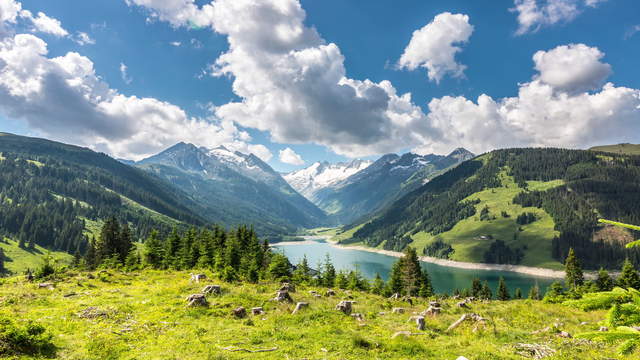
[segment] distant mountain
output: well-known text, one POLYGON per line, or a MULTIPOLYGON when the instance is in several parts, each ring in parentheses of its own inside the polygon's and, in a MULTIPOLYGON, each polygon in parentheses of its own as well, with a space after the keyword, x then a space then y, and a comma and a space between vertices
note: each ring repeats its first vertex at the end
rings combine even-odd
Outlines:
POLYGON ((343 162, 332 164, 326 162, 317 162, 304 169, 289 173, 284 175, 284 179, 296 190, 312 202, 317 200, 316 195, 321 190, 332 187, 341 181, 368 167, 374 161, 366 161, 357 159, 350 162, 343 162))
MULTIPOLYGON (((348 168, 354 173, 347 177, 331 182, 329 186, 317 187, 308 198, 329 214, 333 222, 339 224, 346 224, 373 212, 410 191, 420 186, 436 173, 475 156, 465 149, 457 149, 447 156, 437 155, 420 155, 412 153, 407 153, 401 156, 394 154, 387 154, 365 167, 359 162, 348 168), (353 171, 358 168, 362 170, 353 171)), ((290 174, 287 178, 291 183, 303 177, 298 174, 290 174)), ((307 175, 313 174, 314 166, 297 172, 307 175)), ((322 183, 320 180, 312 183, 322 183)))
POLYGON ((164 181, 141 170, 124 164, 106 155, 88 149, 47 140, 0 133, 0 218, 0 234, 21 242, 30 247, 38 245, 54 250, 60 250, 68 252, 83 251, 87 244, 85 237, 98 236, 100 223, 110 216, 115 216, 129 224, 136 235, 144 238, 152 228, 168 232, 173 226, 202 225, 207 221, 200 215, 202 208, 184 193, 164 181))
POLYGON ((625 244, 638 238, 639 234, 619 228, 604 226, 597 222, 599 217, 631 224, 640 224, 640 156, 596 153, 592 151, 557 149, 503 149, 488 153, 466 162, 432 179, 424 185, 408 193, 373 216, 361 220, 341 236, 344 242, 400 251, 409 245, 426 255, 460 261, 511 264, 561 269, 570 248, 574 249, 583 266, 591 269, 619 267, 625 258, 640 265, 640 248, 626 249, 625 244))
POLYGON ((590 150, 597 151, 607 152, 620 154, 635 155, 640 155, 640 144, 634 144, 625 143, 621 144, 613 145, 608 145, 592 147, 590 150))
POLYGON ((267 164, 254 155, 231 151, 224 147, 209 149, 185 143, 179 143, 158 154, 135 163, 139 168, 144 169, 170 182, 190 195, 192 199, 205 208, 204 217, 230 225, 245 223, 254 224, 257 230, 266 236, 295 232, 299 228, 314 227, 324 224, 326 214, 298 193, 276 172, 267 164))

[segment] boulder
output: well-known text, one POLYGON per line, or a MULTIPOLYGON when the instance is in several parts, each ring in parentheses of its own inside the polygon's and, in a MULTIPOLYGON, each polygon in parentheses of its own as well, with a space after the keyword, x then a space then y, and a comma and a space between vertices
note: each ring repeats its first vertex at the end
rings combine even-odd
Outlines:
POLYGON ((284 284, 283 282, 279 290, 280 291, 286 291, 292 293, 296 292, 295 287, 292 283, 285 282, 284 284))
POLYGON ((354 313, 350 315, 350 316, 359 321, 364 321, 364 316, 360 313, 354 313))
POLYGON ((403 308, 397 307, 392 309, 392 313, 397 314, 401 314, 405 313, 405 309, 403 308))
POLYGON ((336 295, 335 291, 331 289, 329 289, 325 292, 325 296, 327 297, 331 297, 336 295))
POLYGON ((571 334, 567 333, 569 332, 564 331, 560 331, 557 335, 558 337, 567 338, 572 338, 571 334))
POLYGON ((204 294, 198 293, 200 294, 194 294, 190 295, 186 298, 187 304, 188 302, 187 306, 191 307, 202 306, 208 306, 208 303, 204 294))
POLYGON ((602 332, 606 332, 609 331, 609 328, 605 326, 601 326, 598 331, 602 332))
POLYGON ((466 301, 461 301, 456 304, 457 307, 462 308, 467 308, 468 310, 469 306, 468 306, 466 301))
POLYGON ((264 311, 262 307, 255 307, 251 309, 252 315, 259 315, 264 314, 264 311))
POLYGON ((50 290, 54 290, 54 284, 49 282, 45 282, 47 283, 40 283, 38 284, 38 288, 44 288, 50 290))
POLYGON ((352 302, 350 301, 345 301, 347 300, 339 302, 335 309, 340 311, 347 315, 350 315, 352 311, 352 302))
POLYGON ((296 305, 295 309, 293 310, 292 314, 295 314, 301 311, 302 309, 310 307, 308 302, 298 302, 296 305))
POLYGON ((276 296, 273 300, 273 301, 280 302, 286 302, 293 303, 293 300, 290 295, 288 291, 284 291, 280 290, 276 292, 276 296))
POLYGON ((441 313, 441 309, 440 307, 436 307, 432 305, 430 305, 426 310, 421 313, 421 315, 426 316, 430 316, 434 317, 440 314, 441 313))
POLYGON ((220 285, 208 285, 203 288, 202 293, 205 294, 217 295, 221 294, 221 289, 220 285))
POLYGON ((207 279, 206 275, 204 274, 195 274, 191 273, 190 276, 190 282, 195 282, 197 283, 201 281, 199 280, 203 280, 207 279))
POLYGON ((232 310, 233 315, 237 318, 242 318, 246 317, 246 310, 244 307, 240 306, 232 310))

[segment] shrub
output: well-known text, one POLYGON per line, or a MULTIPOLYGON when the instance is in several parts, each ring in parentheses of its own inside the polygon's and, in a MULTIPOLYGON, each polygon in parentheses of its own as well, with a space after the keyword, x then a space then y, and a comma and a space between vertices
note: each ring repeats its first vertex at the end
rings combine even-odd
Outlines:
POLYGON ((4 316, 0 316, 0 357, 12 355, 27 355, 36 356, 38 355, 51 357, 55 355, 56 348, 52 342, 52 335, 41 325, 31 321, 26 322, 22 324, 15 322, 9 318, 4 316))

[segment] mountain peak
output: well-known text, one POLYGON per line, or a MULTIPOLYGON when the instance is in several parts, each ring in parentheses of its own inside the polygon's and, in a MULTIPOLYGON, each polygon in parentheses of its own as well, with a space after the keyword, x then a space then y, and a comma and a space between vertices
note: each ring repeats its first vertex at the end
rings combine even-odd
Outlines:
POLYGON ((464 148, 460 147, 452 151, 447 157, 452 158, 459 159, 457 160, 462 161, 470 159, 476 156, 474 154, 464 148))

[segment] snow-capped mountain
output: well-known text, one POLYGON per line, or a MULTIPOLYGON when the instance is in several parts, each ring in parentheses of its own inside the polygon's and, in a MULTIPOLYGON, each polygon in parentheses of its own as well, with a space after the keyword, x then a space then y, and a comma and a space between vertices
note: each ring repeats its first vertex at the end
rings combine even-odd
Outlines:
POLYGON ((354 160, 351 162, 344 162, 332 164, 326 162, 317 162, 306 168, 284 175, 284 179, 296 190, 308 199, 313 200, 317 192, 325 188, 331 187, 343 180, 366 168, 373 163, 372 161, 354 160))
POLYGON ((136 166, 153 173, 171 182, 190 194, 193 198, 211 211, 211 218, 229 224, 238 224, 250 222, 263 227, 263 232, 268 234, 292 232, 301 227, 316 226, 323 223, 326 214, 297 192, 274 169, 254 155, 230 150, 222 146, 212 149, 196 146, 192 144, 179 143, 158 154, 137 162, 136 166))

